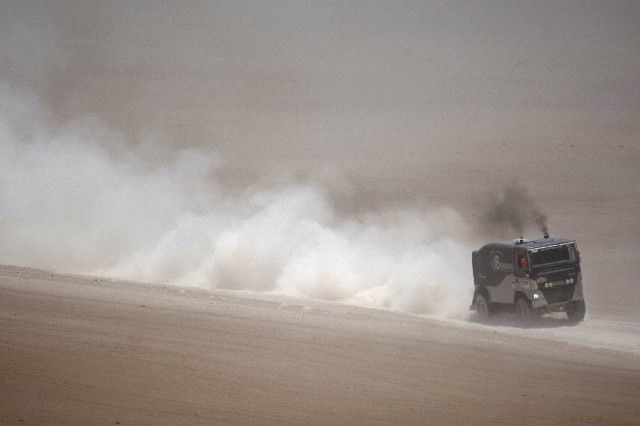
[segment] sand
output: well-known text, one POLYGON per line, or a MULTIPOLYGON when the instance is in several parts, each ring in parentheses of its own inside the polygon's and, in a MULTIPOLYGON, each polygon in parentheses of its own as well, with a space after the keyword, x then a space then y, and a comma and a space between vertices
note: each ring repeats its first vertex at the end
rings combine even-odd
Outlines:
POLYGON ((467 424, 500 423, 627 424, 640 422, 640 345, 633 325, 617 334, 601 320, 589 317, 583 325, 572 327, 561 318, 551 318, 530 331, 508 326, 443 321, 425 317, 329 303, 280 298, 276 296, 215 292, 56 274, 32 269, 0 266, 0 423, 129 424, 401 424, 467 424), (592 329, 613 331, 609 339, 586 339, 592 329))

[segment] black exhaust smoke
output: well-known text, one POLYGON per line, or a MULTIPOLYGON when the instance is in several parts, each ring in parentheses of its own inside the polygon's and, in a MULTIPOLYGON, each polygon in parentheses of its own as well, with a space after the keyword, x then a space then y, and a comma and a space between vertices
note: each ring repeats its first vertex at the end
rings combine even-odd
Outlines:
POLYGON ((549 238, 549 233, 547 223, 547 216, 539 210, 535 202, 529 195, 524 187, 515 182, 505 188, 503 192, 498 196, 493 198, 490 206, 483 216, 483 221, 492 228, 507 235, 511 234, 515 231, 518 235, 522 235, 528 226, 534 224, 541 230, 545 238, 549 238))

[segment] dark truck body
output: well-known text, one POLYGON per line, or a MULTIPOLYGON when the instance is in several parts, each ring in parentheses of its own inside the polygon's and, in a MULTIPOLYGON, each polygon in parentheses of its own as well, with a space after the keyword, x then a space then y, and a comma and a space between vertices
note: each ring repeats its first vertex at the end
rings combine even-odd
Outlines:
POLYGON ((516 311, 520 314, 532 317, 537 314, 556 311, 565 311, 572 320, 582 320, 585 312, 579 254, 574 240, 547 237, 539 240, 525 241, 521 239, 511 243, 495 243, 487 244, 472 254, 473 271, 475 287, 473 301, 471 309, 483 311, 484 306, 478 304, 482 304, 481 295, 486 305, 486 312, 482 312, 485 317, 498 310, 516 311))

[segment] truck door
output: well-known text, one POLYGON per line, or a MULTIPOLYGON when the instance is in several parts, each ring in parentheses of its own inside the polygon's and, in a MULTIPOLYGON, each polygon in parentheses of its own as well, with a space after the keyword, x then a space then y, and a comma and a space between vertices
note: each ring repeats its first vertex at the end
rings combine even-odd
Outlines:
POLYGON ((507 247, 497 247, 491 250, 489 258, 489 268, 491 272, 493 280, 497 285, 492 290, 490 295, 493 302, 504 303, 513 303, 514 297, 514 290, 513 286, 515 277, 514 270, 514 253, 513 248, 507 247))

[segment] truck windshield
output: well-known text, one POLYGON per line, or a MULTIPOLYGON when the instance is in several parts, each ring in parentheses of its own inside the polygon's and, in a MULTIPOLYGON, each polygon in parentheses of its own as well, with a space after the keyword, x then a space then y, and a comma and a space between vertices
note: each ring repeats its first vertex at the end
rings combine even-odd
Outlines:
POLYGON ((530 251, 531 264, 534 266, 558 262, 576 260, 576 255, 575 246, 572 244, 566 244, 564 245, 542 248, 530 251))

